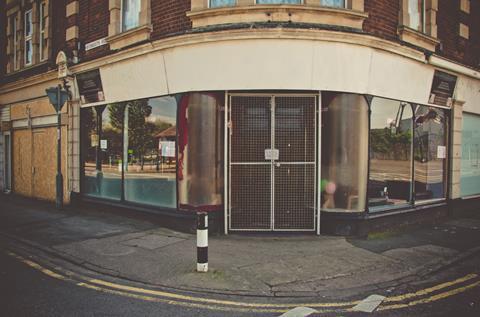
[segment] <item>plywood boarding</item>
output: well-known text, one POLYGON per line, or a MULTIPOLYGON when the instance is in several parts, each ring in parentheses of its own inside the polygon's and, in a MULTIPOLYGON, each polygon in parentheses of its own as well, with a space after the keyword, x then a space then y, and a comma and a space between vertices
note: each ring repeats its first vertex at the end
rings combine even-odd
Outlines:
POLYGON ((13 132, 13 159, 12 157, 13 165, 13 188, 15 193, 31 197, 32 195, 32 164, 31 160, 33 153, 32 154, 31 131, 29 130, 17 130, 13 132))
MULTIPOLYGON (((16 193, 35 198, 44 200, 55 201, 56 189, 55 185, 56 179, 56 160, 57 132, 56 127, 49 127, 40 129, 26 130, 18 130, 14 131, 14 156, 13 161, 14 171, 14 189, 16 193)), ((67 201, 68 194, 67 189, 66 171, 67 143, 66 127, 62 127, 62 173, 64 176, 64 201, 67 201)))
MULTIPOLYGON (((28 111, 31 117, 36 117, 50 115, 54 115, 55 113, 53 106, 49 102, 48 98, 43 98, 28 102, 27 103, 15 104, 11 106, 11 119, 13 120, 24 119, 28 117, 28 111)), ((65 105, 62 109, 62 112, 65 112, 67 108, 65 105)))

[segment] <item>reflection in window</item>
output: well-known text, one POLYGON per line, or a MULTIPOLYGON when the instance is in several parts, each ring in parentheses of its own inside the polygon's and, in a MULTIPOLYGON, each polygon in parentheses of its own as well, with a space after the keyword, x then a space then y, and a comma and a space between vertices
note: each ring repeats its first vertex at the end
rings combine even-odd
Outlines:
POLYGON ((424 0, 408 0, 408 7, 409 23, 409 27, 418 31, 423 32, 424 32, 424 21, 425 11, 424 0))
POLYGON ((236 4, 236 0, 210 0, 210 7, 213 8, 218 7, 233 6, 236 4))
POLYGON ((122 0, 122 31, 126 31, 134 28, 138 26, 139 26, 139 20, 141 0, 122 0))
POLYGON ((82 125, 84 128, 83 149, 84 153, 84 169, 83 192, 88 195, 117 200, 121 200, 121 191, 122 165, 121 167, 122 141, 123 109, 119 109, 113 105, 82 109, 82 125))
POLYGON ((180 208, 201 210, 208 211, 221 209, 223 202, 223 158, 224 154, 223 145, 223 135, 224 117, 222 111, 224 98, 224 94, 202 93, 192 93, 183 95, 180 102, 178 123, 179 127, 178 158, 179 202, 180 208))
POLYGON ((375 97, 372 101, 371 106, 370 153, 370 176, 368 188, 369 200, 370 209, 377 206, 389 206, 393 205, 404 204, 411 201, 412 163, 412 124, 413 114, 411 105, 403 102, 375 97))
POLYGON ((415 110, 414 139, 415 195, 416 201, 442 198, 445 198, 445 173, 447 153, 446 142, 446 138, 447 124, 444 110, 426 106, 416 106, 415 110))
POLYGON ((366 203, 366 187, 368 155, 368 104, 362 95, 343 93, 322 93, 322 100, 323 107, 322 112, 322 177, 321 183, 322 197, 322 209, 340 211, 364 211, 366 203))
POLYGON ((172 97, 155 98, 131 101, 126 103, 123 155, 125 186, 125 200, 145 204, 167 207, 176 208, 176 100, 172 97))
POLYGON ((462 197, 480 194, 480 129, 479 131, 480 123, 480 116, 477 115, 464 113, 463 116, 462 139, 462 149, 461 172, 461 195, 462 197))
POLYGON ((345 8, 345 0, 321 0, 321 5, 323 6, 332 7, 341 8, 345 8))
POLYGON ((32 10, 29 10, 25 12, 25 19, 24 23, 25 27, 24 36, 25 47, 24 48, 25 53, 24 59, 25 57, 25 65, 29 65, 32 64, 33 60, 32 36, 33 33, 32 10))
POLYGON ((303 2, 300 0, 257 0, 257 4, 300 4, 303 2))

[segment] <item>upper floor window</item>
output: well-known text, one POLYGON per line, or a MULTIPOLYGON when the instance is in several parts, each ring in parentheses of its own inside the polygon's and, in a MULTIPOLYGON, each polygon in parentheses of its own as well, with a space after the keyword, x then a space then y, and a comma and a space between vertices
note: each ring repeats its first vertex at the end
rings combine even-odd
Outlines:
POLYGON ((25 16, 24 20, 25 24, 24 31, 25 46, 24 47, 25 61, 25 65, 31 65, 33 61, 33 54, 32 39, 33 31, 32 14, 32 10, 29 10, 25 12, 25 16))
POLYGON ((257 0, 257 4, 300 4, 303 2, 300 0, 257 0))
POLYGON ((425 32, 425 7, 424 0, 408 0, 409 27, 416 30, 420 32, 425 32))
POLYGON ((141 7, 141 0, 122 0, 122 31, 126 31, 135 28, 139 26, 139 19, 141 7))
POLYGON ((236 0, 210 0, 209 6, 212 8, 221 7, 229 6, 233 6, 236 5, 236 0))
POLYGON ((11 16, 11 25, 13 44, 12 42, 13 58, 13 70, 19 69, 18 68, 18 63, 17 58, 18 58, 17 54, 18 46, 18 42, 17 27, 18 19, 16 14, 15 14, 11 16))
POLYGON ((345 0, 322 0, 320 1, 322 6, 332 7, 339 8, 345 8, 345 0))
POLYGON ((46 3, 42 2, 39 7, 39 18, 40 32, 39 47, 40 61, 41 61, 45 60, 47 55, 45 51, 47 46, 46 39, 46 18, 45 20, 46 14, 46 3))

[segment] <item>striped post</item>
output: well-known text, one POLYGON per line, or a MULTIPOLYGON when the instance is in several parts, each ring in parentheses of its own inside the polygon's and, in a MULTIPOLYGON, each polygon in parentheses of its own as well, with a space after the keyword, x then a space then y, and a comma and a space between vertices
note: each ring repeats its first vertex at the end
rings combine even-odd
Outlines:
POLYGON ((207 213, 199 212, 197 214, 197 272, 208 272, 208 217, 207 213))

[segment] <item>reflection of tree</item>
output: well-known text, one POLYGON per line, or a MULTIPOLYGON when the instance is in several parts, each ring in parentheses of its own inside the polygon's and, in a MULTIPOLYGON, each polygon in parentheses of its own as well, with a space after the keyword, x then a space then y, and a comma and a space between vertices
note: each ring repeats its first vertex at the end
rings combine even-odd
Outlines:
POLYGON ((133 151, 129 157, 139 159, 141 167, 143 171, 146 156, 158 155, 158 145, 155 136, 157 133, 171 126, 172 125, 159 119, 158 119, 153 122, 147 119, 152 115, 152 108, 148 103, 148 99, 143 99, 141 100, 136 100, 124 103, 113 104, 109 105, 110 117, 110 122, 112 127, 121 131, 124 121, 125 106, 128 106, 128 128, 128 143, 128 149, 133 151))
POLYGON ((393 133, 388 127, 383 129, 371 129, 371 147, 373 154, 374 158, 382 159, 403 160, 409 160, 411 139, 412 135, 410 130, 402 131, 397 131, 397 133, 393 133))

